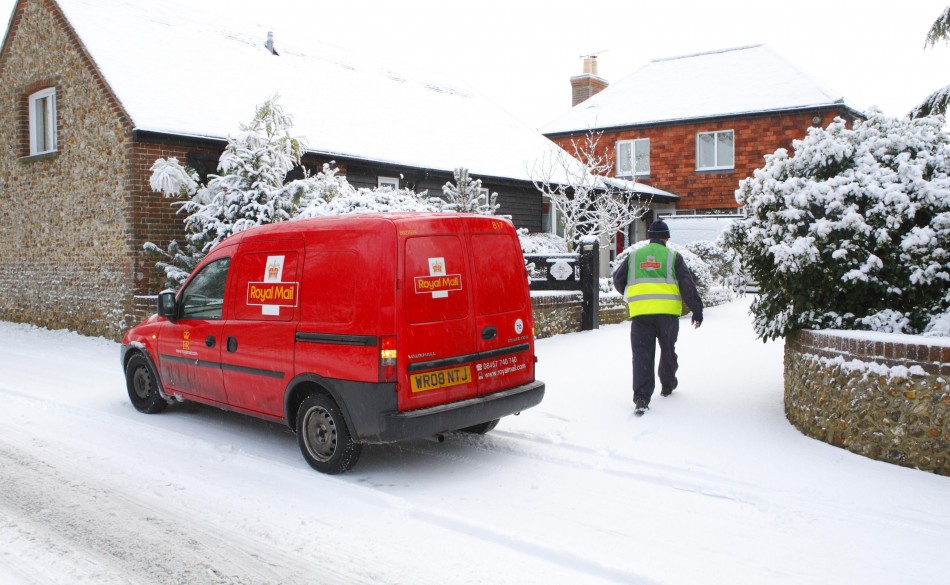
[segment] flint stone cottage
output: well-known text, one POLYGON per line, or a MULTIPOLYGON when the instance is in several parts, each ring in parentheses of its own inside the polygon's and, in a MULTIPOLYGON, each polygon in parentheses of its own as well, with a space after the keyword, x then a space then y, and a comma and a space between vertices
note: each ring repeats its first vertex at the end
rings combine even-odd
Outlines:
POLYGON ((573 108, 541 129, 545 135, 571 152, 570 142, 591 130, 603 133, 599 145, 613 155, 615 175, 677 195, 672 201, 654 202, 649 213, 633 225, 626 237, 630 243, 645 238, 645 229, 656 214, 728 214, 738 212, 735 194, 739 181, 764 164, 764 156, 783 148, 791 149, 793 139, 804 138, 809 127, 827 126, 837 115, 851 123, 865 116, 854 106, 764 45, 755 45, 652 61, 612 86, 597 75, 596 57, 587 57, 583 73, 571 79, 573 108))
POLYGON ((542 197, 529 180, 527 167, 554 146, 537 131, 514 119, 471 89, 419 72, 393 69, 377 60, 304 38, 231 17, 226 2, 207 0, 20 0, 15 4, 0 51, 0 138, 3 142, 0 170, 0 319, 117 338, 124 329, 153 309, 136 301, 158 291, 164 279, 142 244, 182 239, 182 219, 168 200, 149 188, 149 168, 159 157, 174 157, 205 175, 214 171, 228 136, 253 116, 257 106, 275 95, 294 118, 293 135, 304 137, 309 148, 303 163, 313 170, 332 160, 353 185, 372 187, 387 184, 440 195, 454 168, 463 166, 489 190, 498 193, 499 213, 510 215, 518 227, 540 230, 542 197))

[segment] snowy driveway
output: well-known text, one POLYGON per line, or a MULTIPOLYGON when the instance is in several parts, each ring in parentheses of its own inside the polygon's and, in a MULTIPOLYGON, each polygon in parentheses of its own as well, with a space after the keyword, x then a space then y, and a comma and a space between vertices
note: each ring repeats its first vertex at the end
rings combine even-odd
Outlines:
POLYGON ((2 323, 0 330, 0 584, 332 583, 414 584, 717 583, 938 583, 950 573, 945 547, 950 538, 950 479, 873 461, 801 436, 782 413, 782 345, 754 340, 745 300, 707 310, 703 328, 680 330, 680 388, 669 398, 654 397, 653 409, 640 419, 632 415, 627 324, 540 340, 538 377, 548 384, 543 404, 504 421, 486 437, 450 435, 444 443, 421 441, 366 448, 358 466, 347 475, 332 477, 313 472, 301 458, 293 434, 279 426, 196 405, 182 405, 152 417, 135 412, 127 400, 114 342, 2 323))

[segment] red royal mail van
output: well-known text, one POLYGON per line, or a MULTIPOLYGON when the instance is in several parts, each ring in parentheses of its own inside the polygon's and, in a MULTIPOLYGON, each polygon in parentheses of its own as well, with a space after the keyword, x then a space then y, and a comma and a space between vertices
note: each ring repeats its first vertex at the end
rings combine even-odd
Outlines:
POLYGON ((363 444, 391 442, 459 430, 482 433, 492 430, 499 418, 539 404, 545 385, 536 379, 532 312, 524 262, 514 227, 506 220, 487 215, 397 213, 341 216, 292 221, 245 230, 221 242, 199 264, 179 291, 159 294, 158 313, 125 334, 120 354, 131 402, 140 412, 157 413, 174 401, 192 400, 286 424, 295 429, 303 456, 312 467, 326 473, 341 473, 356 464, 363 444))

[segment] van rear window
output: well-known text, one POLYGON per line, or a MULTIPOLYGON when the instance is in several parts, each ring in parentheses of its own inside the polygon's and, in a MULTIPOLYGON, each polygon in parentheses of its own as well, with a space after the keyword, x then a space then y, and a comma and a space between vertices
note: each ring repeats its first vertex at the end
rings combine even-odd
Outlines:
POLYGON ((470 282, 462 246, 458 237, 453 235, 412 237, 405 241, 405 287, 407 320, 412 323, 425 323, 464 318, 469 315, 468 301, 470 282))
POLYGON ((476 234, 472 236, 475 262, 475 277, 478 283, 478 309, 481 314, 494 314, 524 309, 526 279, 524 262, 515 239, 509 235, 497 234, 476 234))

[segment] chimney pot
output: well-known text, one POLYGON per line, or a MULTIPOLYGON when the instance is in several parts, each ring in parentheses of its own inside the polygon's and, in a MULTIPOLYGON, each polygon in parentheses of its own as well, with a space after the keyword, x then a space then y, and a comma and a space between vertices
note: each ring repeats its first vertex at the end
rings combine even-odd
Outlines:
POLYGON ((584 57, 583 66, 583 73, 585 74, 598 75, 597 61, 597 57, 594 55, 584 57))

